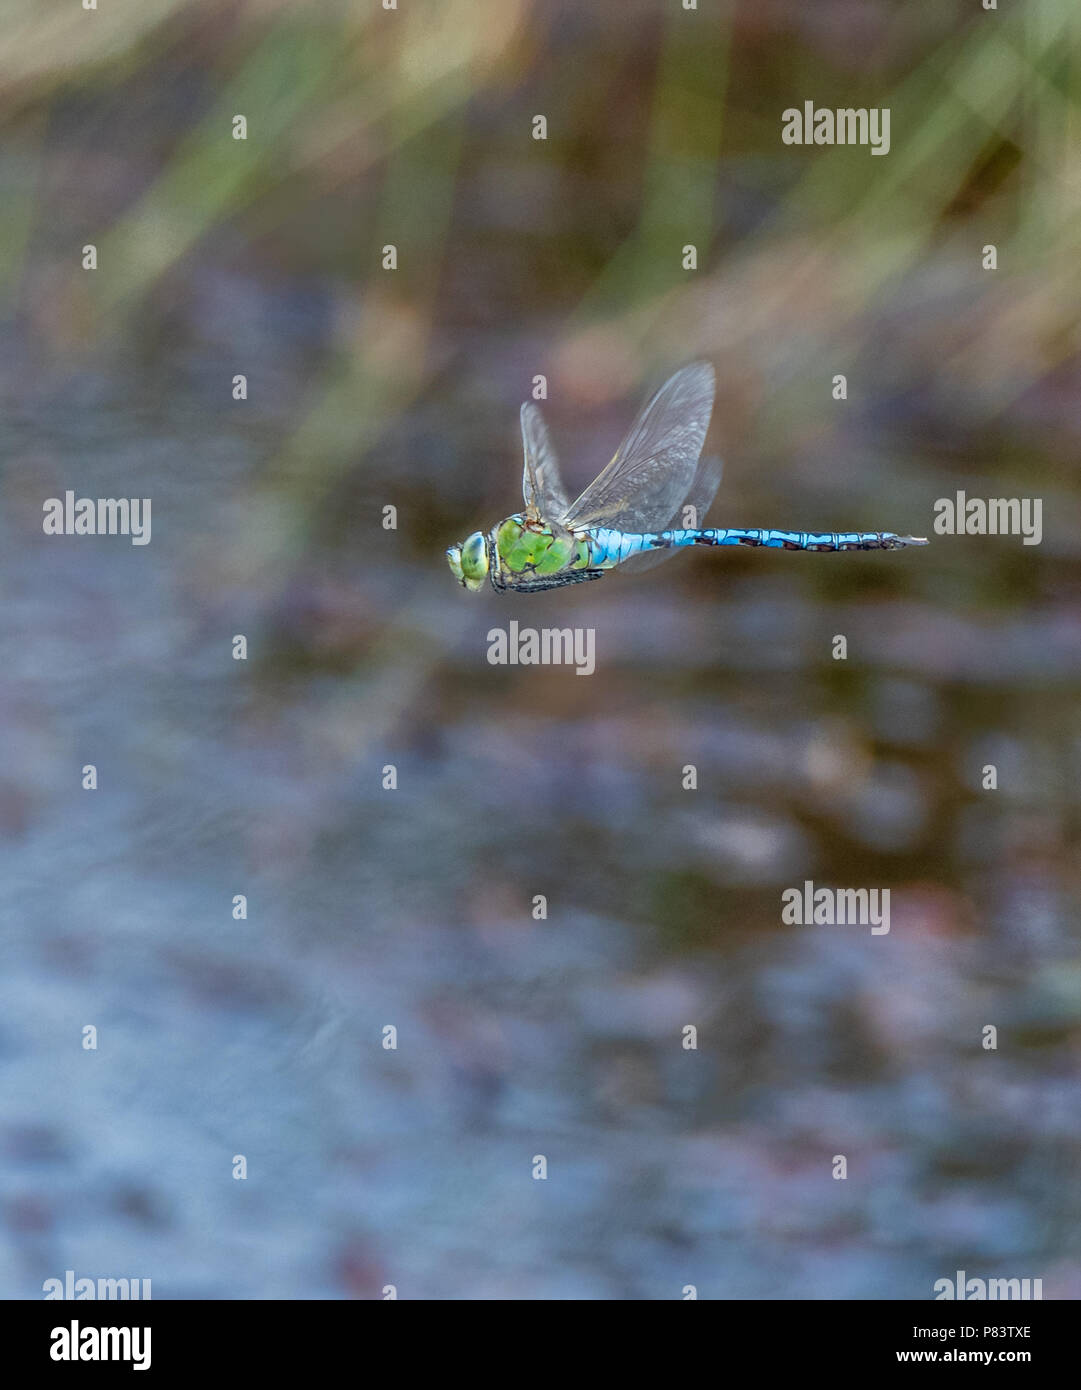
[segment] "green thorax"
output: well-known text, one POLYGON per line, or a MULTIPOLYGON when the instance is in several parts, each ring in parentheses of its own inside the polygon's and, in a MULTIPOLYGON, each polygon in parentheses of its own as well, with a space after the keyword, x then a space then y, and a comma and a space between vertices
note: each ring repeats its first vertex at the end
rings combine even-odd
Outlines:
POLYGON ((496 527, 492 534, 499 568, 505 578, 511 581, 528 575, 551 576, 569 570, 585 568, 589 561, 589 545, 585 535, 576 536, 563 528, 518 514, 507 518, 496 527))

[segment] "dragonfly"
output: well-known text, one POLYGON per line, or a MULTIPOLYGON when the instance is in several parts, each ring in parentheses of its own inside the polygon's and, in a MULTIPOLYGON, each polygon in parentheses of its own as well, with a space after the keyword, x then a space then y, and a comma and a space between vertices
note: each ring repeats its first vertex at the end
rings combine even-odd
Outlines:
POLYGON ((811 532, 768 529, 698 529, 721 483, 721 460, 701 455, 714 403, 715 377, 711 364, 697 361, 676 371, 645 405, 611 461, 574 502, 569 501, 541 412, 532 401, 520 407, 524 457, 523 487, 524 511, 508 516, 486 533, 478 531, 446 550, 449 567, 462 587, 478 592, 487 578, 495 592, 533 593, 598 579, 614 569, 639 570, 690 546, 741 546, 808 551, 892 550, 928 544, 925 538, 886 532, 811 532))

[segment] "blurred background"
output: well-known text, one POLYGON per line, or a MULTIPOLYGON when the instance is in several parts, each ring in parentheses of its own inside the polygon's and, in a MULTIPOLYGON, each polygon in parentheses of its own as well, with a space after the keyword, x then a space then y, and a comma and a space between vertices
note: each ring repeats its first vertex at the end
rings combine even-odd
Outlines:
POLYGON ((51 1276, 151 1278, 154 1297, 418 1298, 619 1299, 709 1298, 924 1299, 944 1276, 1042 1277, 1045 1297, 1081 1297, 1081 951, 1077 841, 1081 778, 1081 336, 1079 332, 1081 13, 1069 0, 1029 0, 986 13, 975 0, 698 0, 418 0, 103 2, 98 10, 20 0, 7 6, 0 45, 0 351, 2 355, 0 1125, 0 1293, 35 1299, 51 1276), (719 393, 708 447, 727 461, 713 524, 928 533, 926 551, 842 556, 693 552, 652 573, 525 598, 465 595, 446 570, 444 547, 520 505, 519 406, 543 373, 549 424, 572 491, 600 471, 651 385, 698 356, 715 363, 719 393), (88 497, 152 497, 153 541, 43 536, 42 501, 70 489, 88 497), (781 926, 781 892, 802 882, 891 889, 893 930, 781 926), (892 110, 891 152, 783 145, 781 111, 804 103, 892 110), (486 632, 509 623, 595 628, 598 669, 489 666, 486 632), (1044 498, 1044 538, 934 536, 933 503, 955 494, 1044 498))

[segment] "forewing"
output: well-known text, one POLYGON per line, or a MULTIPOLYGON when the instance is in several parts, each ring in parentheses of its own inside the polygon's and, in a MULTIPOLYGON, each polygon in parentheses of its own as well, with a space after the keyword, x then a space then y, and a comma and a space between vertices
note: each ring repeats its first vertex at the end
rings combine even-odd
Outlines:
POLYGON ((715 383, 713 368, 709 363, 695 363, 676 372, 645 406, 610 463, 563 515, 564 524, 578 528, 604 526, 635 533, 662 530, 687 498, 694 481, 713 406, 715 383))
POLYGON ((522 405, 520 412, 524 454, 523 495, 527 509, 546 521, 558 522, 568 508, 567 495, 560 476, 558 465, 541 412, 535 404, 527 402, 522 405))
MULTIPOLYGON (((671 517, 657 529, 664 530, 684 527, 685 508, 690 507, 694 509, 694 528, 705 527, 707 513, 720 485, 723 467, 722 460, 715 456, 705 456, 700 461, 690 491, 671 517)), ((634 556, 619 566, 620 571, 637 572, 654 567, 681 552, 675 548, 654 550, 634 556)))

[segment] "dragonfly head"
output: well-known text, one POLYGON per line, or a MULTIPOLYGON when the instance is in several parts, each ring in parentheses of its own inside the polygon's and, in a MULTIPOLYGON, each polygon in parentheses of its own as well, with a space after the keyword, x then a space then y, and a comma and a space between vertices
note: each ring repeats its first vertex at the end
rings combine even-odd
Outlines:
POLYGON ((453 545, 446 550, 448 563, 452 573, 461 585, 472 592, 479 591, 488 575, 489 563, 487 538, 478 530, 460 544, 453 545))

